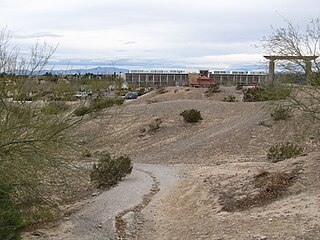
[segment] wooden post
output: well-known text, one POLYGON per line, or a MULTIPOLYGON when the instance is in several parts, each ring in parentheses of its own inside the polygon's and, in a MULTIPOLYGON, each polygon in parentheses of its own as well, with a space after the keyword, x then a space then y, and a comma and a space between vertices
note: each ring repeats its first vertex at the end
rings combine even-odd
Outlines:
POLYGON ((269 71, 268 80, 270 81, 274 81, 274 74, 275 64, 274 59, 270 59, 269 62, 269 71))

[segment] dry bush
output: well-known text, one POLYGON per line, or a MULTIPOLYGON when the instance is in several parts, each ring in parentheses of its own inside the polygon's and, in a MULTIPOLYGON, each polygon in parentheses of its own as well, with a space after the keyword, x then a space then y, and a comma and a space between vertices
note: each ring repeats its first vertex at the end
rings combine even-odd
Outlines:
POLYGON ((247 210, 253 207, 258 207, 272 202, 284 196, 288 188, 293 184, 294 180, 297 176, 296 171, 290 173, 286 173, 282 171, 274 172, 262 171, 254 177, 253 184, 256 191, 254 194, 247 193, 245 197, 239 199, 233 194, 222 194, 222 198, 223 204, 222 210, 230 212, 247 210))

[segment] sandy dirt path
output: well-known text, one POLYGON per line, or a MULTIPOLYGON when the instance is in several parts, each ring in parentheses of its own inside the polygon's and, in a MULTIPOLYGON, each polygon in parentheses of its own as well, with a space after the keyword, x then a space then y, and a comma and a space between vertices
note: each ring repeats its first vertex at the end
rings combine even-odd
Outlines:
POLYGON ((48 229, 39 229, 36 234, 41 236, 35 236, 31 233, 26 233, 23 239, 39 239, 64 240, 62 239, 75 240, 124 239, 127 237, 132 237, 139 231, 138 227, 143 221, 140 214, 143 209, 148 206, 150 202, 157 201, 166 195, 177 182, 180 178, 183 172, 184 167, 180 165, 174 166, 169 166, 150 164, 140 164, 136 163, 134 167, 132 174, 128 176, 115 187, 96 196, 86 201, 85 205, 78 211, 69 217, 63 219, 58 223, 56 227, 48 229))

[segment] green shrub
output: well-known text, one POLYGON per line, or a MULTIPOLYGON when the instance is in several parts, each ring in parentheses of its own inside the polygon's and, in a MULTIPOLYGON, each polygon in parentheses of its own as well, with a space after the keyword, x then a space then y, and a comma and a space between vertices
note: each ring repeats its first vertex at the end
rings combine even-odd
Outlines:
POLYGON ((228 102, 236 102, 236 97, 233 95, 230 95, 226 96, 223 100, 223 101, 228 102))
POLYGON ((236 87, 236 90, 242 90, 243 89, 243 85, 242 84, 238 84, 236 87))
POLYGON ((215 84, 211 86, 210 86, 206 92, 207 95, 209 95, 213 93, 217 93, 221 92, 219 85, 215 84))
POLYGON ((291 113, 291 109, 287 108, 279 107, 275 109, 274 110, 271 114, 271 116, 275 121, 282 120, 286 120, 290 119, 292 115, 291 113))
POLYGON ((181 115, 184 119, 184 121, 191 123, 195 123, 203 119, 201 116, 201 114, 199 110, 193 109, 190 109, 186 110, 180 113, 180 117, 181 115))
POLYGON ((99 188, 109 188, 113 186, 118 183, 121 179, 132 172, 132 164, 131 159, 127 156, 121 156, 117 158, 113 158, 108 154, 102 156, 99 160, 97 165, 95 164, 93 165, 93 169, 91 173, 91 182, 92 182, 99 188))
POLYGON ((256 88, 250 88, 245 91, 244 94, 243 100, 246 102, 250 102, 265 101, 267 100, 264 95, 265 89, 258 87, 254 87, 256 88))
POLYGON ((94 111, 99 111, 103 109, 111 107, 115 105, 122 105, 124 101, 124 99, 118 98, 107 98, 100 97, 93 99, 90 103, 90 108, 94 111))
POLYGON ((111 107, 115 104, 115 100, 112 98, 104 98, 100 97, 102 98, 97 98, 93 99, 90 103, 90 108, 94 109, 92 110, 97 110, 97 111, 107 108, 111 107))
POLYGON ((32 96, 27 95, 27 94, 22 93, 13 97, 13 100, 18 101, 31 101, 33 100, 32 96))
POLYGON ((46 114, 58 114, 63 112, 67 110, 68 110, 68 106, 63 102, 50 102, 49 104, 44 107, 41 111, 46 114))
POLYGON ((282 144, 278 144, 270 148, 267 155, 268 159, 272 161, 273 162, 277 162, 290 158, 298 156, 303 153, 303 149, 295 144, 287 142, 288 143, 282 144))
POLYGON ((290 95, 292 91, 288 86, 283 85, 274 83, 270 83, 262 87, 249 88, 244 92, 244 96, 243 100, 246 102, 268 101, 270 101, 283 100, 290 96, 290 95))
POLYGON ((149 132, 154 132, 159 129, 162 122, 161 118, 156 118, 156 119, 152 121, 149 125, 149 132))
POLYGON ((80 107, 76 109, 75 109, 73 113, 77 116, 83 116, 87 114, 92 112, 92 109, 90 107, 82 106, 80 107))
POLYGON ((20 235, 22 228, 22 221, 20 212, 17 209, 10 196, 11 188, 5 184, 0 183, 0 239, 9 240, 16 240, 21 239, 20 235))
POLYGON ((114 100, 114 104, 117 105, 123 105, 123 104, 125 100, 122 98, 115 98, 114 100))
POLYGON ((157 87, 156 92, 158 94, 163 94, 167 92, 166 88, 162 86, 158 86, 160 87, 157 87))

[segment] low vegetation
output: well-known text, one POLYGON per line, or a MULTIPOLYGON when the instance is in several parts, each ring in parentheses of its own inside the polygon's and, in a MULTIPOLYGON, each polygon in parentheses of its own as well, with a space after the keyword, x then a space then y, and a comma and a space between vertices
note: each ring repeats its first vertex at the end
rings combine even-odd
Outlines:
POLYGON ((91 180, 98 188, 107 189, 115 185, 123 178, 128 174, 130 174, 132 170, 132 164, 131 159, 127 156, 122 156, 115 158, 111 157, 110 154, 105 154, 107 155, 103 155, 99 160, 98 163, 93 165, 93 168, 91 174, 91 180))
POLYGON ((287 142, 288 143, 281 144, 277 144, 273 146, 268 150, 267 157, 270 160, 275 163, 289 158, 296 157, 302 154, 303 152, 303 148, 293 143, 287 142))
POLYGON ((46 114, 58 114, 63 112, 69 109, 68 105, 64 102, 49 102, 41 111, 46 114))
POLYGON ((290 108, 281 107, 281 106, 273 110, 273 113, 272 111, 271 116, 274 121, 283 120, 287 120, 291 118, 292 116, 292 112, 290 108))
POLYGON ((249 209, 253 207, 262 206, 266 204, 270 203, 278 199, 284 195, 287 190, 293 183, 296 176, 295 171, 288 173, 282 171, 274 172, 263 171, 256 175, 251 183, 247 183, 250 185, 252 184, 255 191, 251 192, 247 192, 245 196, 240 198, 236 197, 234 193, 226 194, 222 194, 222 199, 223 205, 222 210, 229 212, 241 211, 249 209))
POLYGON ((164 86, 160 86, 156 88, 156 93, 159 94, 163 94, 167 92, 166 88, 164 86))
POLYGON ((249 88, 244 92, 244 96, 243 100, 246 102, 251 102, 268 101, 272 101, 283 100, 287 98, 291 95, 292 91, 293 90, 289 87, 284 85, 274 83, 270 83, 260 87, 249 88))
POLYGON ((74 110, 74 115, 79 116, 83 116, 90 113, 94 112, 98 112, 104 109, 112 107, 116 105, 122 105, 124 101, 124 99, 118 98, 111 98, 97 97, 99 98, 92 99, 89 104, 89 106, 81 106, 74 110))
POLYGON ((16 240, 21 239, 20 237, 20 233, 22 229, 23 224, 22 223, 22 219, 21 214, 13 200, 11 195, 10 194, 13 188, 8 185, 1 182, 0 185, 0 239, 9 240, 16 240))
POLYGON ((233 95, 229 95, 227 96, 222 100, 225 102, 236 102, 236 97, 233 95))
POLYGON ((203 119, 199 110, 193 109, 187 109, 189 110, 185 110, 179 114, 181 115, 179 116, 182 116, 185 122, 192 123, 196 123, 203 119))
POLYGON ((162 122, 162 119, 161 118, 157 118, 153 120, 149 125, 149 132, 155 132, 159 129, 162 122))
POLYGON ((75 114, 73 115, 79 116, 83 116, 92 112, 92 109, 89 107, 85 106, 81 106, 79 107, 76 109, 75 109, 73 113, 75 114))
POLYGON ((215 93, 217 93, 221 92, 220 86, 217 84, 215 84, 209 87, 208 88, 206 92, 205 92, 207 96, 209 96, 215 93))

